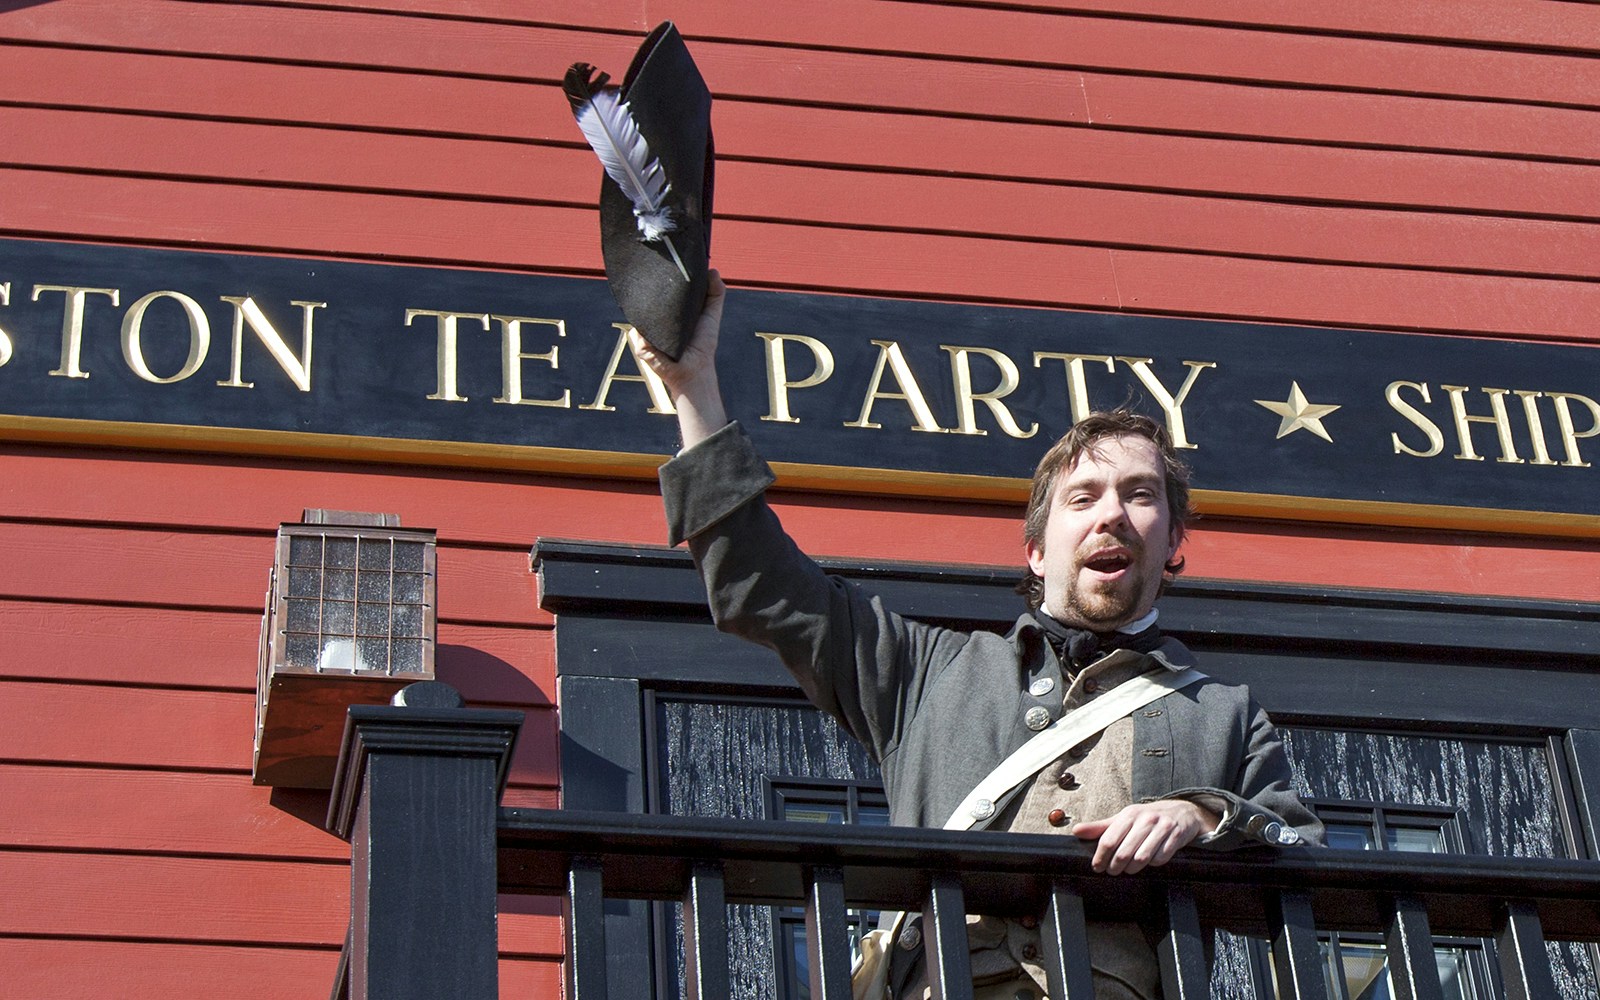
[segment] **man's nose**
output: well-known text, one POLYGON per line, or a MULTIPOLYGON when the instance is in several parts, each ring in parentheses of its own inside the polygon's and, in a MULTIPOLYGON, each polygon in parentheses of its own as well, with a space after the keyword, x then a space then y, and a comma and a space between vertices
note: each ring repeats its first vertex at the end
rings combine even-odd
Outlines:
POLYGON ((1097 532, 1105 533, 1124 526, 1127 522, 1126 508, 1120 496, 1113 493, 1108 493, 1100 497, 1094 508, 1095 521, 1094 527, 1097 532))

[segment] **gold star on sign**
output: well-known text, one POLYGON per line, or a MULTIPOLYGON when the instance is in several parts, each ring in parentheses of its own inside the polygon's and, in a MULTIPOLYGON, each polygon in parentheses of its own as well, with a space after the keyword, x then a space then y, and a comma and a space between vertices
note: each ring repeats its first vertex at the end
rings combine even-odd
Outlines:
POLYGON ((1265 400, 1254 400, 1258 404, 1282 417, 1276 437, 1280 439, 1293 432, 1304 428, 1331 443, 1333 439, 1321 422, 1322 418, 1341 408, 1339 405, 1323 404, 1312 404, 1307 399, 1296 381, 1292 385, 1288 400, 1284 402, 1265 400))

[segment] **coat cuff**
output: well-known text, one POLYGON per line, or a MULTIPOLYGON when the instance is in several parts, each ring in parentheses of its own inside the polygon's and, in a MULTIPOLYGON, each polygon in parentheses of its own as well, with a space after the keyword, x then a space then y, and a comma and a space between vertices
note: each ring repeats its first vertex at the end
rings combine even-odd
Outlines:
POLYGON ((1185 788, 1162 797, 1191 801, 1219 815, 1220 821, 1215 831, 1201 836, 1193 842, 1194 846, 1219 850, 1227 850, 1250 846, 1291 847, 1306 843, 1305 837, 1293 826, 1272 811, 1228 791, 1214 788, 1185 788))
POLYGON ((753 444, 739 425, 733 421, 664 464, 658 472, 666 513, 670 544, 675 546, 713 526, 744 504, 763 493, 776 479, 771 469, 758 455, 753 444))

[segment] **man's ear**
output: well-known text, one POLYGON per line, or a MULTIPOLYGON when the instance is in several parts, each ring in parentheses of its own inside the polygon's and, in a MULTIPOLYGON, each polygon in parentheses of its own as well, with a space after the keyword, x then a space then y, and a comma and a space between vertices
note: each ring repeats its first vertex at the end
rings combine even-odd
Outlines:
POLYGON ((1033 539, 1025 540, 1024 549, 1028 567, 1034 574, 1042 579, 1044 575, 1044 553, 1042 543, 1036 543, 1033 539))

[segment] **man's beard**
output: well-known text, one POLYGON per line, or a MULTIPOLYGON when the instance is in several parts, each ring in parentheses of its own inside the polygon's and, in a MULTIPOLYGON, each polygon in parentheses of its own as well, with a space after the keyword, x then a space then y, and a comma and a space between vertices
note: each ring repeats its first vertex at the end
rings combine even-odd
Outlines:
POLYGON ((1107 631, 1133 620, 1143 587, 1139 586, 1128 592, 1114 585, 1087 593, 1075 578, 1068 588, 1064 608, 1059 610, 1058 616, 1067 622, 1080 621, 1096 631, 1107 631))
POLYGON ((1129 552, 1129 560, 1122 580, 1084 587, 1081 570, 1099 548, 1079 553, 1076 566, 1065 595, 1065 607, 1052 609, 1060 620, 1082 623, 1095 631, 1108 631, 1139 618, 1139 606, 1146 587, 1142 562, 1145 551, 1136 541, 1117 538, 1118 544, 1129 552))

